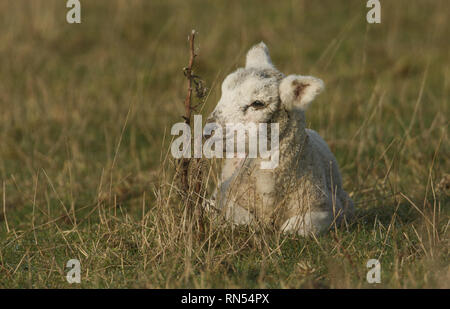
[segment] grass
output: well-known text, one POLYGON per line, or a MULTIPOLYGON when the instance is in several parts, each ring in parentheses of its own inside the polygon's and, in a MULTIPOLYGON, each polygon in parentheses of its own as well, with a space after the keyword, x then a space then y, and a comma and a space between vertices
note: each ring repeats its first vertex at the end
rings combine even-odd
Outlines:
POLYGON ((450 176, 448 128, 450 78, 448 1, 382 1, 382 23, 377 25, 367 25, 365 1, 249 1, 244 5, 239 1, 82 1, 82 24, 67 25, 65 2, 52 0, 7 0, 0 4, 0 288, 122 288, 126 287, 177 288, 449 288, 449 190, 450 176), (211 91, 201 114, 208 115, 220 97, 220 84, 224 77, 243 63, 246 50, 253 44, 262 40, 269 46, 274 62, 282 72, 314 75, 323 79, 327 87, 307 112, 307 123, 325 138, 340 163, 345 188, 356 202, 356 221, 311 240, 262 230, 234 228, 227 224, 208 225, 206 239, 198 242, 192 233, 183 228, 184 219, 183 204, 173 183, 173 159, 168 154, 171 124, 182 120, 185 81, 182 71, 188 60, 187 36, 192 28, 198 31, 198 64, 195 71, 205 80, 211 91), (81 261, 82 283, 69 286, 65 279, 67 261, 75 257, 81 261), (373 257, 381 262, 381 284, 369 285, 366 280, 366 262, 373 257))

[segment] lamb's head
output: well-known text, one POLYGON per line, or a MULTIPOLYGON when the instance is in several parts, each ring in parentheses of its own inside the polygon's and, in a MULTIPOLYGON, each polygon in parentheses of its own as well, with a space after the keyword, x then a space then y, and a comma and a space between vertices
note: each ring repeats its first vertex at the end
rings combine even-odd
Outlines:
POLYGON ((290 75, 286 77, 274 67, 271 61, 267 46, 262 42, 250 48, 247 54, 245 68, 240 68, 226 77, 222 85, 222 95, 216 107, 210 116, 207 122, 214 122, 222 126, 228 123, 265 123, 270 122, 275 112, 282 108, 289 112, 292 111, 304 111, 308 106, 317 94, 321 92, 324 86, 321 80, 312 76, 290 75))

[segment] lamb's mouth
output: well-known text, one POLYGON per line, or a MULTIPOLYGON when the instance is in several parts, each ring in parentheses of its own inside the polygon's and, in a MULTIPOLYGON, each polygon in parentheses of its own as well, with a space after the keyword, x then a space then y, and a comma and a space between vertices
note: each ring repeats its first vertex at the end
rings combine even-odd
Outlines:
MULTIPOLYGON (((214 143, 220 140, 217 136, 216 138, 216 129, 214 129, 208 134, 203 133, 203 143, 209 141, 213 143, 214 143)), ((222 145, 226 145, 226 136, 222 136, 222 145)), ((223 149, 222 153, 223 153, 224 156, 226 153, 226 147, 222 147, 223 149)), ((216 128, 218 127, 222 128, 223 127, 219 125, 218 124, 216 128)))
MULTIPOLYGON (((227 141, 232 140, 233 142, 233 150, 236 151, 238 142, 234 135, 232 136, 222 135, 222 138, 216 137, 214 132, 210 134, 204 134, 203 137, 203 142, 209 141, 214 144, 215 142, 222 141, 222 153, 224 158, 226 157, 227 151, 227 141)), ((248 133, 246 131, 245 136, 245 153, 246 157, 248 155, 249 141, 248 133)))
MULTIPOLYGON (((214 129, 210 132, 212 133, 207 134, 203 134, 203 141, 206 141, 210 139, 214 136, 216 132, 215 132, 216 130, 214 129), (214 131, 214 135, 213 133, 214 131)), ((226 139, 224 136, 223 140, 225 141, 226 139)))

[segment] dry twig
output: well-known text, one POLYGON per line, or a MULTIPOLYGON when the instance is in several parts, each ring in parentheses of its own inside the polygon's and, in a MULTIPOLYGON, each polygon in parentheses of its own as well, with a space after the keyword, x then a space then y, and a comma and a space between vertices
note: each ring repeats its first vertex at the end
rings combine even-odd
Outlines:
MULTIPOLYGON (((202 236, 204 232, 202 201, 200 197, 195 200, 188 197, 192 194, 201 197, 202 184, 202 178, 203 178, 200 159, 182 158, 180 160, 181 188, 185 196, 188 218, 189 220, 202 236)), ((203 81, 197 76, 193 74, 193 69, 196 57, 194 40, 195 40, 196 31, 192 30, 189 36, 190 57, 189 60, 188 67, 184 68, 184 74, 187 80, 187 94, 184 103, 184 113, 183 118, 186 124, 190 126, 191 124, 191 111, 195 108, 192 102, 193 85, 195 87, 196 97, 201 100, 206 92, 203 86, 203 81)))

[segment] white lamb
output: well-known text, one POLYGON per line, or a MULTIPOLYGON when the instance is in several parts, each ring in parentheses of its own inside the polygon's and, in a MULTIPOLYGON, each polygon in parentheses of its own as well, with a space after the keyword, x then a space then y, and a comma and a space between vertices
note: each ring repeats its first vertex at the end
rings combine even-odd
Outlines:
POLYGON ((305 111, 316 95, 320 93, 324 87, 322 80, 311 76, 291 75, 285 76, 275 68, 271 61, 267 46, 262 42, 249 49, 247 54, 245 68, 240 68, 226 77, 222 85, 222 97, 208 119, 224 127, 226 123, 279 123, 279 146, 280 154, 278 167, 272 170, 260 169, 261 158, 251 159, 234 158, 225 160, 219 185, 213 196, 215 207, 223 211, 227 219, 239 225, 257 223, 268 224, 284 232, 295 233, 304 236, 320 233, 353 213, 353 203, 343 188, 337 161, 324 140, 315 131, 305 128, 305 111))

